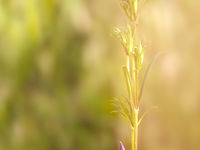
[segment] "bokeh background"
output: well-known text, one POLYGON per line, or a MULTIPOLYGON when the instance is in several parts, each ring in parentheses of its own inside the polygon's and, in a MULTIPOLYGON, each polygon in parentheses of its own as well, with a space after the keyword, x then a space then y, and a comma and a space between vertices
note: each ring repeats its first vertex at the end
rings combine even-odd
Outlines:
MULTIPOLYGON (((130 149, 130 135, 127 123, 116 114, 111 114, 112 108, 109 102, 115 97, 126 96, 126 90, 121 66, 124 62, 125 56, 120 44, 112 35, 113 28, 126 26, 127 19, 120 8, 117 0, 0 0, 0 149, 7 150, 119 150, 119 140, 123 141, 127 150, 130 149)), ((200 150, 200 50, 200 18, 200 0, 147 0, 142 12, 138 35, 146 44, 144 69, 153 56, 159 51, 164 52, 153 66, 147 81, 141 105, 141 113, 152 106, 157 106, 158 110, 150 113, 144 120, 139 130, 139 150, 200 150)))

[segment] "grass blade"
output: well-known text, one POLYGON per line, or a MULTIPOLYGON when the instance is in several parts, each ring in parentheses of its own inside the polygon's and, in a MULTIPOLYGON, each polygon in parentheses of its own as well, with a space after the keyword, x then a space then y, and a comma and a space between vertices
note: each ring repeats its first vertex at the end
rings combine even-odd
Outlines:
POLYGON ((139 98, 139 102, 140 102, 142 95, 144 86, 149 72, 152 65, 155 60, 159 57, 161 53, 160 52, 158 53, 153 57, 148 66, 145 72, 143 80, 141 86, 139 98))

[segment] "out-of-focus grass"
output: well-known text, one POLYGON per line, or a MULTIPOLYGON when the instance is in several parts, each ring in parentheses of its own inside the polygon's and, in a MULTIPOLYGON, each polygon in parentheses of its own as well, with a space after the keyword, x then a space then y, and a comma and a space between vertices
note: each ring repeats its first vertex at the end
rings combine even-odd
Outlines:
MULTIPOLYGON (((0 0, 0 149, 7 150, 74 150, 116 150, 118 145, 119 137, 130 145, 129 138, 125 137, 129 131, 126 124, 122 124, 117 118, 110 115, 109 101, 113 95, 126 95, 121 67, 124 57, 120 46, 110 35, 112 27, 119 24, 124 25, 126 20, 121 12, 115 0, 103 0, 99 1, 91 0, 0 0)), ((199 65, 200 29, 199 10, 200 2, 196 0, 153 0, 146 3, 141 19, 140 35, 149 46, 144 53, 147 61, 157 50, 166 52, 153 67, 147 81, 142 102, 143 108, 155 105, 159 106, 159 111, 148 116, 141 126, 142 130, 139 139, 139 150, 198 150, 200 146, 199 141, 200 130, 199 87, 199 65)))

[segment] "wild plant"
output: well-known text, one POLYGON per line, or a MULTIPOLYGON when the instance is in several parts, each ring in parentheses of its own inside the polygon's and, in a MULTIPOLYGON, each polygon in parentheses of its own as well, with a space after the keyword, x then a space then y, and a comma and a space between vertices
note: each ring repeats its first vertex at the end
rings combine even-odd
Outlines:
MULTIPOLYGON (((147 67, 143 77, 143 79, 140 83, 141 74, 141 70, 143 66, 144 54, 144 47, 145 49, 144 43, 140 40, 137 39, 137 27, 139 24, 139 17, 141 9, 141 7, 144 3, 144 0, 119 0, 121 6, 123 10, 128 18, 128 22, 126 27, 124 29, 116 28, 115 28, 114 32, 117 38, 119 39, 122 46, 124 50, 126 57, 126 65, 122 66, 123 71, 126 83, 128 96, 121 99, 115 99, 113 104, 116 108, 117 109, 113 112, 117 112, 119 113, 125 118, 126 118, 130 126, 131 130, 131 136, 132 150, 138 150, 138 128, 142 120, 147 113, 147 112, 143 113, 143 114, 140 118, 139 115, 140 101, 142 96, 143 90, 144 85, 150 68, 153 62, 158 56, 158 54, 155 56, 147 67)), ((125 150, 124 146, 123 145, 121 141, 120 144, 120 148, 121 150, 125 150)))

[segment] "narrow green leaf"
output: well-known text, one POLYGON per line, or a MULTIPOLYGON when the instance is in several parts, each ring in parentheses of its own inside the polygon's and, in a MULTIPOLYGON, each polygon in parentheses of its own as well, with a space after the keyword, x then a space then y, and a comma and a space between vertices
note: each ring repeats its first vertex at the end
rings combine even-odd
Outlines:
POLYGON ((153 107, 152 107, 145 111, 141 117, 138 122, 138 126, 139 126, 141 122, 148 113, 154 109, 155 109, 159 108, 155 106, 153 107))
POLYGON ((152 65, 155 60, 159 57, 161 53, 157 53, 152 59, 149 64, 145 72, 143 80, 141 86, 139 98, 139 102, 140 102, 142 95, 144 86, 149 72, 152 65))
POLYGON ((126 66, 121 67, 123 68, 123 70, 126 82, 128 93, 129 99, 131 96, 131 94, 132 88, 130 76, 129 77, 128 71, 126 66))

